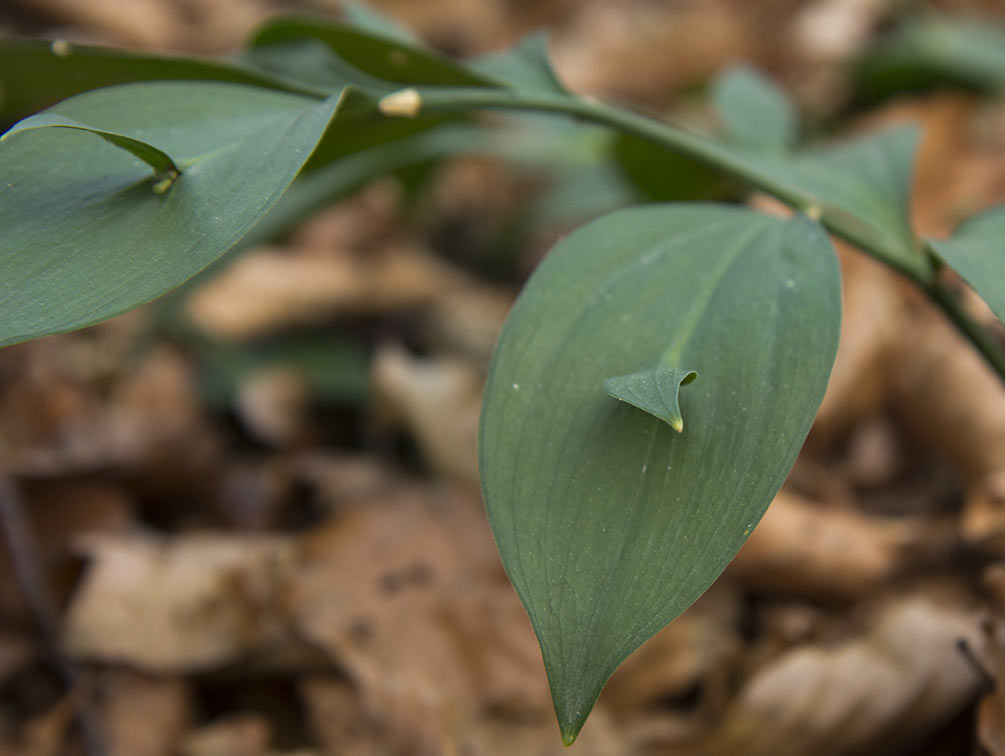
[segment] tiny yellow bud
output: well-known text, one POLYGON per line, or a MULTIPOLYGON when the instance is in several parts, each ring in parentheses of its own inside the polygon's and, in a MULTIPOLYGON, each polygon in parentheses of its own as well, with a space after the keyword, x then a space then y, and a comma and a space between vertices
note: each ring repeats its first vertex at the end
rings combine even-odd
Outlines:
POLYGON ((414 87, 398 91, 386 96, 379 101, 378 108, 383 115, 394 117, 403 117, 414 118, 419 114, 421 107, 421 96, 414 87))

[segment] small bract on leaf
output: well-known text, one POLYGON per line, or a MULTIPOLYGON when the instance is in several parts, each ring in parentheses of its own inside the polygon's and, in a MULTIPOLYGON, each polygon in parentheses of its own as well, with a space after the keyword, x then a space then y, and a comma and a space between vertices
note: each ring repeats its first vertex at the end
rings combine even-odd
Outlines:
POLYGON ((832 248, 821 227, 801 216, 788 221, 742 209, 711 204, 637 207, 612 213, 577 230, 555 247, 532 277, 514 307, 498 343, 485 394, 479 452, 484 498, 504 565, 529 614, 542 648, 563 739, 575 739, 607 678, 623 659, 693 602, 711 584, 746 539, 790 469, 821 401, 836 351, 840 317, 839 273, 832 248), (678 396, 687 429, 679 434, 665 420, 612 398, 603 387, 610 376, 649 371, 658 364, 686 366, 702 376, 678 396))
POLYGON ((695 380, 698 376, 697 372, 670 367, 662 362, 653 367, 633 374, 606 379, 603 384, 605 391, 616 398, 620 399, 664 421, 677 431, 682 433, 684 426, 684 421, 680 410, 678 398, 680 387, 695 380))

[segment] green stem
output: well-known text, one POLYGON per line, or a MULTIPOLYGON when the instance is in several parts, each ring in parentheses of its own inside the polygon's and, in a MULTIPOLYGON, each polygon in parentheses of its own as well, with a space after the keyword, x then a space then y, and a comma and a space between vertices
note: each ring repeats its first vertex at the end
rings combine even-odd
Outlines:
POLYGON ((961 333, 966 336, 987 362, 1005 382, 1005 352, 987 330, 969 316, 955 295, 937 280, 922 288, 929 297, 954 324, 961 333))
POLYGON ((827 207, 811 193, 774 179, 761 168, 730 148, 702 136, 639 114, 591 100, 566 95, 483 88, 423 88, 418 91, 421 113, 443 113, 481 109, 500 109, 555 113, 603 126, 638 137, 670 151, 686 156, 729 174, 820 221, 831 233, 875 257, 917 283, 924 285, 931 279, 932 272, 925 256, 919 255, 911 262, 885 253, 880 242, 872 238, 868 230, 842 212, 827 207))
POLYGON ((831 233, 899 272, 921 288, 969 340, 1005 383, 1005 353, 985 330, 968 316, 954 297, 938 280, 935 269, 926 255, 920 254, 910 262, 888 254, 866 228, 840 211, 826 207, 812 194, 775 180, 735 151, 704 137, 641 115, 591 100, 566 95, 483 88, 423 88, 396 93, 382 101, 381 108, 388 115, 464 112, 476 109, 498 109, 562 114, 583 121, 605 126, 643 139, 668 150, 694 159, 731 175, 820 221, 831 233), (391 108, 384 110, 385 101, 403 96, 406 107, 404 112, 391 108))

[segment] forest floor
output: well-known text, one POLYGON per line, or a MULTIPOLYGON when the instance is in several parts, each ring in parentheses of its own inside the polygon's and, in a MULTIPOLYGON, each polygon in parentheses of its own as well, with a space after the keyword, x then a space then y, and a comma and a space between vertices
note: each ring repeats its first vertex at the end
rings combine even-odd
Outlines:
MULTIPOLYGON (((199 756, 530 755, 564 754, 534 633, 500 566, 481 505, 474 454, 480 395, 493 341, 520 285, 553 241, 591 213, 560 169, 466 156, 437 163, 416 194, 394 177, 374 180, 274 245, 252 249, 175 297, 78 333, 50 337, 0 350, 0 516, 5 542, 0 573, 0 756, 199 756)), ((824 405, 790 478, 733 564, 694 606, 642 648, 613 676, 571 754, 599 755, 1005 754, 1005 606, 1005 388, 945 321, 891 272, 842 247, 845 315, 839 356, 824 405)), ((945 237, 962 217, 1005 199, 1005 97, 948 88, 858 105, 849 64, 895 22, 902 5, 888 0, 719 0, 673 3, 548 0, 385 0, 377 4, 439 49, 466 56, 506 46, 536 26, 549 26, 557 69, 571 89, 702 126, 713 118, 697 88, 729 63, 750 60, 783 83, 824 137, 916 121, 924 130, 911 211, 919 234, 945 237)), ((337 14, 336 0, 8 0, 0 10, 0 33, 224 55, 269 13, 292 9, 337 14)), ((1002 12, 990 1, 930 3, 952 14, 1002 12)), ((959 285, 974 316, 1005 337, 987 307, 959 285)))

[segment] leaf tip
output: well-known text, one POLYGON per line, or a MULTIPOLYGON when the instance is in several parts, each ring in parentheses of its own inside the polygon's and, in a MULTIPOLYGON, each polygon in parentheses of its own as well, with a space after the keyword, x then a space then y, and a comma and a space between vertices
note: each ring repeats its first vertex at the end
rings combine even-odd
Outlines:
POLYGON ((414 88, 408 88, 386 95, 379 102, 377 107, 384 116, 414 118, 420 113, 422 103, 420 93, 414 88))
POLYGON ((563 744, 567 747, 572 745, 576 740, 578 735, 578 731, 567 730, 563 730, 561 736, 563 744))

